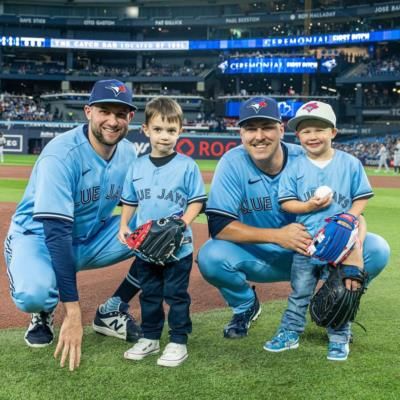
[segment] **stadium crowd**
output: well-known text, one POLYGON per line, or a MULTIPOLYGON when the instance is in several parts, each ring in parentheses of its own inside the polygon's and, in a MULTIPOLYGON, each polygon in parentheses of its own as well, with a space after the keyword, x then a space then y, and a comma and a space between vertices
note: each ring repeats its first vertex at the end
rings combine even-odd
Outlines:
POLYGON ((361 138, 359 138, 344 142, 338 142, 334 143, 334 147, 349 153, 353 155, 362 161, 364 165, 375 165, 379 157, 378 155, 381 145, 384 144, 388 152, 388 165, 392 165, 394 157, 397 140, 400 138, 400 132, 399 135, 392 135, 376 136, 361 138))
POLYGON ((205 63, 201 63, 195 66, 191 65, 181 65, 170 63, 163 63, 159 61, 154 62, 138 70, 135 65, 123 66, 98 64, 85 62, 81 65, 77 65, 72 68, 67 68, 64 61, 49 60, 47 61, 28 59, 23 60, 15 60, 9 63, 4 63, 2 67, 2 74, 37 75, 56 75, 79 76, 101 77, 108 76, 117 76, 125 79, 130 77, 139 76, 149 77, 154 76, 167 77, 196 76, 208 69, 205 63))
POLYGON ((364 64, 364 68, 360 70, 360 76, 373 77, 385 75, 399 75, 400 63, 400 56, 393 54, 390 57, 382 59, 372 59, 365 63, 364 64))
POLYGON ((7 93, 3 93, 0 98, 0 118, 3 120, 10 121, 51 121, 59 119, 59 115, 49 112, 46 106, 43 105, 38 101, 29 96, 19 95, 12 95, 7 93))

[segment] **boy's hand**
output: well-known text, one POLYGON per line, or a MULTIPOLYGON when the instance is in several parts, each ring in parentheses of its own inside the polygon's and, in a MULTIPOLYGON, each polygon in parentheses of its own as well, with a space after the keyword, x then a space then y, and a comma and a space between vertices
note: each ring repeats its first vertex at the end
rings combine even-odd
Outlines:
POLYGON ((118 237, 119 240, 122 244, 127 245, 126 239, 132 232, 129 228, 128 226, 121 226, 119 230, 118 237))
POLYGON ((321 198, 314 196, 311 198, 306 202, 309 207, 310 212, 319 210, 327 207, 331 204, 332 200, 332 196, 329 194, 321 198))

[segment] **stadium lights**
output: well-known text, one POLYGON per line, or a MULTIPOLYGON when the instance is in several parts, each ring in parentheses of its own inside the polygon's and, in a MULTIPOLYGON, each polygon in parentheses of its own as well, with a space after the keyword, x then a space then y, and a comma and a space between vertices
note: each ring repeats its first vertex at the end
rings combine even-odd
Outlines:
POLYGON ((139 14, 139 7, 135 6, 130 6, 126 8, 126 13, 127 17, 132 18, 138 18, 139 14))

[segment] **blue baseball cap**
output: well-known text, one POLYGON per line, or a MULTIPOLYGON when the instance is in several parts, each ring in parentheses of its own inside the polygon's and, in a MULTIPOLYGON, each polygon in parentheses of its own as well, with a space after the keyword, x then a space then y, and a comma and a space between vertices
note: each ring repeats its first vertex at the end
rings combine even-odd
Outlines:
POLYGON ((132 92, 130 88, 126 86, 123 82, 117 80, 111 79, 113 80, 100 80, 95 83, 92 90, 89 100, 89 105, 93 105, 99 103, 114 103, 123 104, 129 106, 133 112, 138 109, 132 102, 132 92))
POLYGON ((241 104, 239 112, 239 118, 238 125, 242 125, 246 121, 253 119, 267 119, 275 121, 280 123, 282 122, 278 104, 274 99, 268 97, 262 96, 257 96, 259 97, 254 97, 247 100, 241 104))

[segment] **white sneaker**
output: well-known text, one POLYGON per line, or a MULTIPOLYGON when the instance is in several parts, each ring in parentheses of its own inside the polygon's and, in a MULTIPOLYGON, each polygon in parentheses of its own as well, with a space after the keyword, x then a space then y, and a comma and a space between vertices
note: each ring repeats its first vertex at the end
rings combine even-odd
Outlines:
POLYGON ((160 350, 159 340, 153 340, 144 338, 140 338, 138 342, 131 348, 124 353, 124 358, 132 360, 141 360, 150 355, 158 353, 160 350))
POLYGON ((161 366, 172 367, 176 367, 182 364, 188 357, 187 346, 184 344, 180 344, 171 342, 165 348, 162 355, 157 359, 157 364, 161 366))

